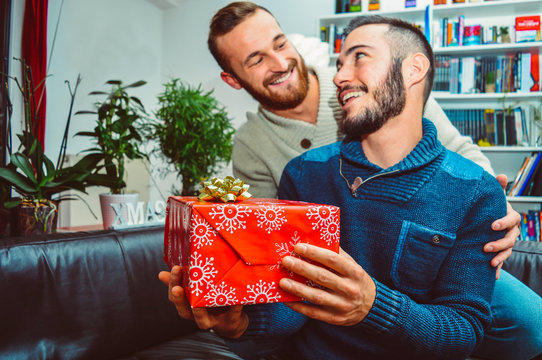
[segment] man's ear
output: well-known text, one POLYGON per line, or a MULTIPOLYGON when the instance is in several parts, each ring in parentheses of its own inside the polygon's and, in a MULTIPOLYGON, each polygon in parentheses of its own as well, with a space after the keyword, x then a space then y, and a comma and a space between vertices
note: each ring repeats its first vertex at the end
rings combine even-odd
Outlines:
POLYGON ((405 70, 405 86, 409 87, 424 81, 425 77, 428 72, 430 67, 430 63, 428 58, 424 54, 420 53, 415 53, 407 58, 405 62, 406 67, 405 70))
POLYGON ((226 72, 221 72, 221 79, 234 89, 239 90, 243 88, 242 86, 234 75, 231 74, 226 72))

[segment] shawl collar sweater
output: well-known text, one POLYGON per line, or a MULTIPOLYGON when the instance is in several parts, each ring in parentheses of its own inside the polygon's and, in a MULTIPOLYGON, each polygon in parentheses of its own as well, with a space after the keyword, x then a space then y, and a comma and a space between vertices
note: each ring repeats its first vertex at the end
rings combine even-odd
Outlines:
POLYGON ((490 323, 490 301, 495 281, 495 271, 489 264, 491 255, 482 251, 483 245, 503 235, 490 229, 491 221, 506 214, 506 201, 502 190, 496 179, 477 165, 445 149, 437 139, 435 127, 424 118, 423 123, 424 136, 416 147, 399 163, 385 170, 368 161, 359 142, 347 140, 310 151, 291 161, 286 168, 278 190, 280 198, 335 205, 341 208, 341 246, 375 281, 377 294, 372 309, 358 325, 347 327, 335 326, 322 322, 308 319, 280 304, 247 308, 250 319, 246 337, 295 334, 295 357, 310 359, 400 358, 466 358, 482 340, 484 328, 490 323), (345 182, 352 184, 357 175, 364 180, 354 198, 345 182))

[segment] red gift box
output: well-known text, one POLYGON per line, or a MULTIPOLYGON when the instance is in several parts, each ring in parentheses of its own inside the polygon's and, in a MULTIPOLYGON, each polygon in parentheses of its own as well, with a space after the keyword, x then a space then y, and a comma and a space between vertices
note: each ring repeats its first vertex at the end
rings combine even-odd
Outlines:
POLYGON ((182 285, 192 307, 220 306, 242 304, 253 304, 302 300, 284 291, 278 285, 279 280, 285 276, 315 286, 310 281, 288 271, 280 265, 282 257, 292 254, 294 245, 299 242, 308 243, 338 252, 340 235, 340 212, 338 207, 301 202, 271 199, 250 199, 241 202, 227 203, 200 201, 195 197, 170 197, 168 201, 164 247, 164 259, 170 268, 176 265, 182 265, 182 285))

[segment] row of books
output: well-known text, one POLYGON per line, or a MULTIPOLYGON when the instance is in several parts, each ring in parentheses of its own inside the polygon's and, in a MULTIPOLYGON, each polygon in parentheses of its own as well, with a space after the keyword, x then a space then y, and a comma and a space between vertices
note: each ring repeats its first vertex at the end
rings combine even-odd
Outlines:
POLYGON ((491 0, 434 0, 434 5, 446 5, 451 3, 452 4, 463 4, 468 2, 469 3, 478 3, 484 1, 493 1, 491 0))
POLYGON ((320 40, 329 44, 329 49, 330 55, 335 53, 339 53, 340 51, 343 39, 343 35, 345 27, 343 26, 336 26, 335 24, 331 24, 328 26, 322 26, 320 29, 320 40))
POLYGON ((501 26, 494 25, 484 26, 480 24, 465 25, 465 16, 461 15, 455 20, 445 17, 440 20, 440 28, 436 35, 434 43, 442 47, 457 46, 463 46, 489 44, 512 42, 513 38, 517 42, 532 42, 541 40, 540 29, 540 15, 524 16, 519 16, 515 18, 515 26, 499 25, 501 26), (511 34, 513 28, 515 36, 511 34))
POLYGON ((507 195, 512 196, 542 196, 542 160, 541 162, 542 152, 537 152, 525 157, 513 181, 509 185, 507 189, 507 195))
POLYGON ((433 91, 446 91, 463 94, 476 93, 490 93, 529 92, 540 91, 540 71, 539 54, 537 50, 532 52, 520 52, 503 55, 454 57, 449 55, 435 55, 435 73, 433 91))
POLYGON ((522 218, 520 229, 520 234, 517 240, 530 241, 542 241, 541 230, 540 224, 541 222, 542 211, 537 211, 531 210, 527 213, 520 214, 522 218))
POLYGON ((493 109, 489 108, 479 109, 446 109, 444 110, 451 122, 459 131, 462 135, 469 136, 477 143, 482 146, 500 145, 503 146, 535 146, 537 139, 540 134, 540 128, 535 125, 536 113, 537 109, 531 104, 521 104, 514 108, 504 109, 493 109))
MULTIPOLYGON (((329 44, 330 55, 339 53, 341 48, 342 43, 344 39, 343 33, 344 35, 345 26, 338 26, 334 24, 330 24, 329 26, 320 26, 320 39, 321 41, 329 44)), ((416 27, 421 31, 424 32, 424 26, 419 24, 412 24, 416 27)))

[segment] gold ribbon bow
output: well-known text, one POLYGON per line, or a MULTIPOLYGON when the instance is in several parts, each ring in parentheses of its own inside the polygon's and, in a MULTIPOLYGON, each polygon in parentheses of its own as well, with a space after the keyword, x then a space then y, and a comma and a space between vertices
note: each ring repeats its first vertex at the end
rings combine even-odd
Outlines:
POLYGON ((242 180, 228 176, 223 179, 215 177, 209 180, 203 182, 203 186, 198 197, 200 201, 221 200, 224 202, 228 202, 243 201, 253 196, 248 191, 249 185, 244 183, 242 180))

